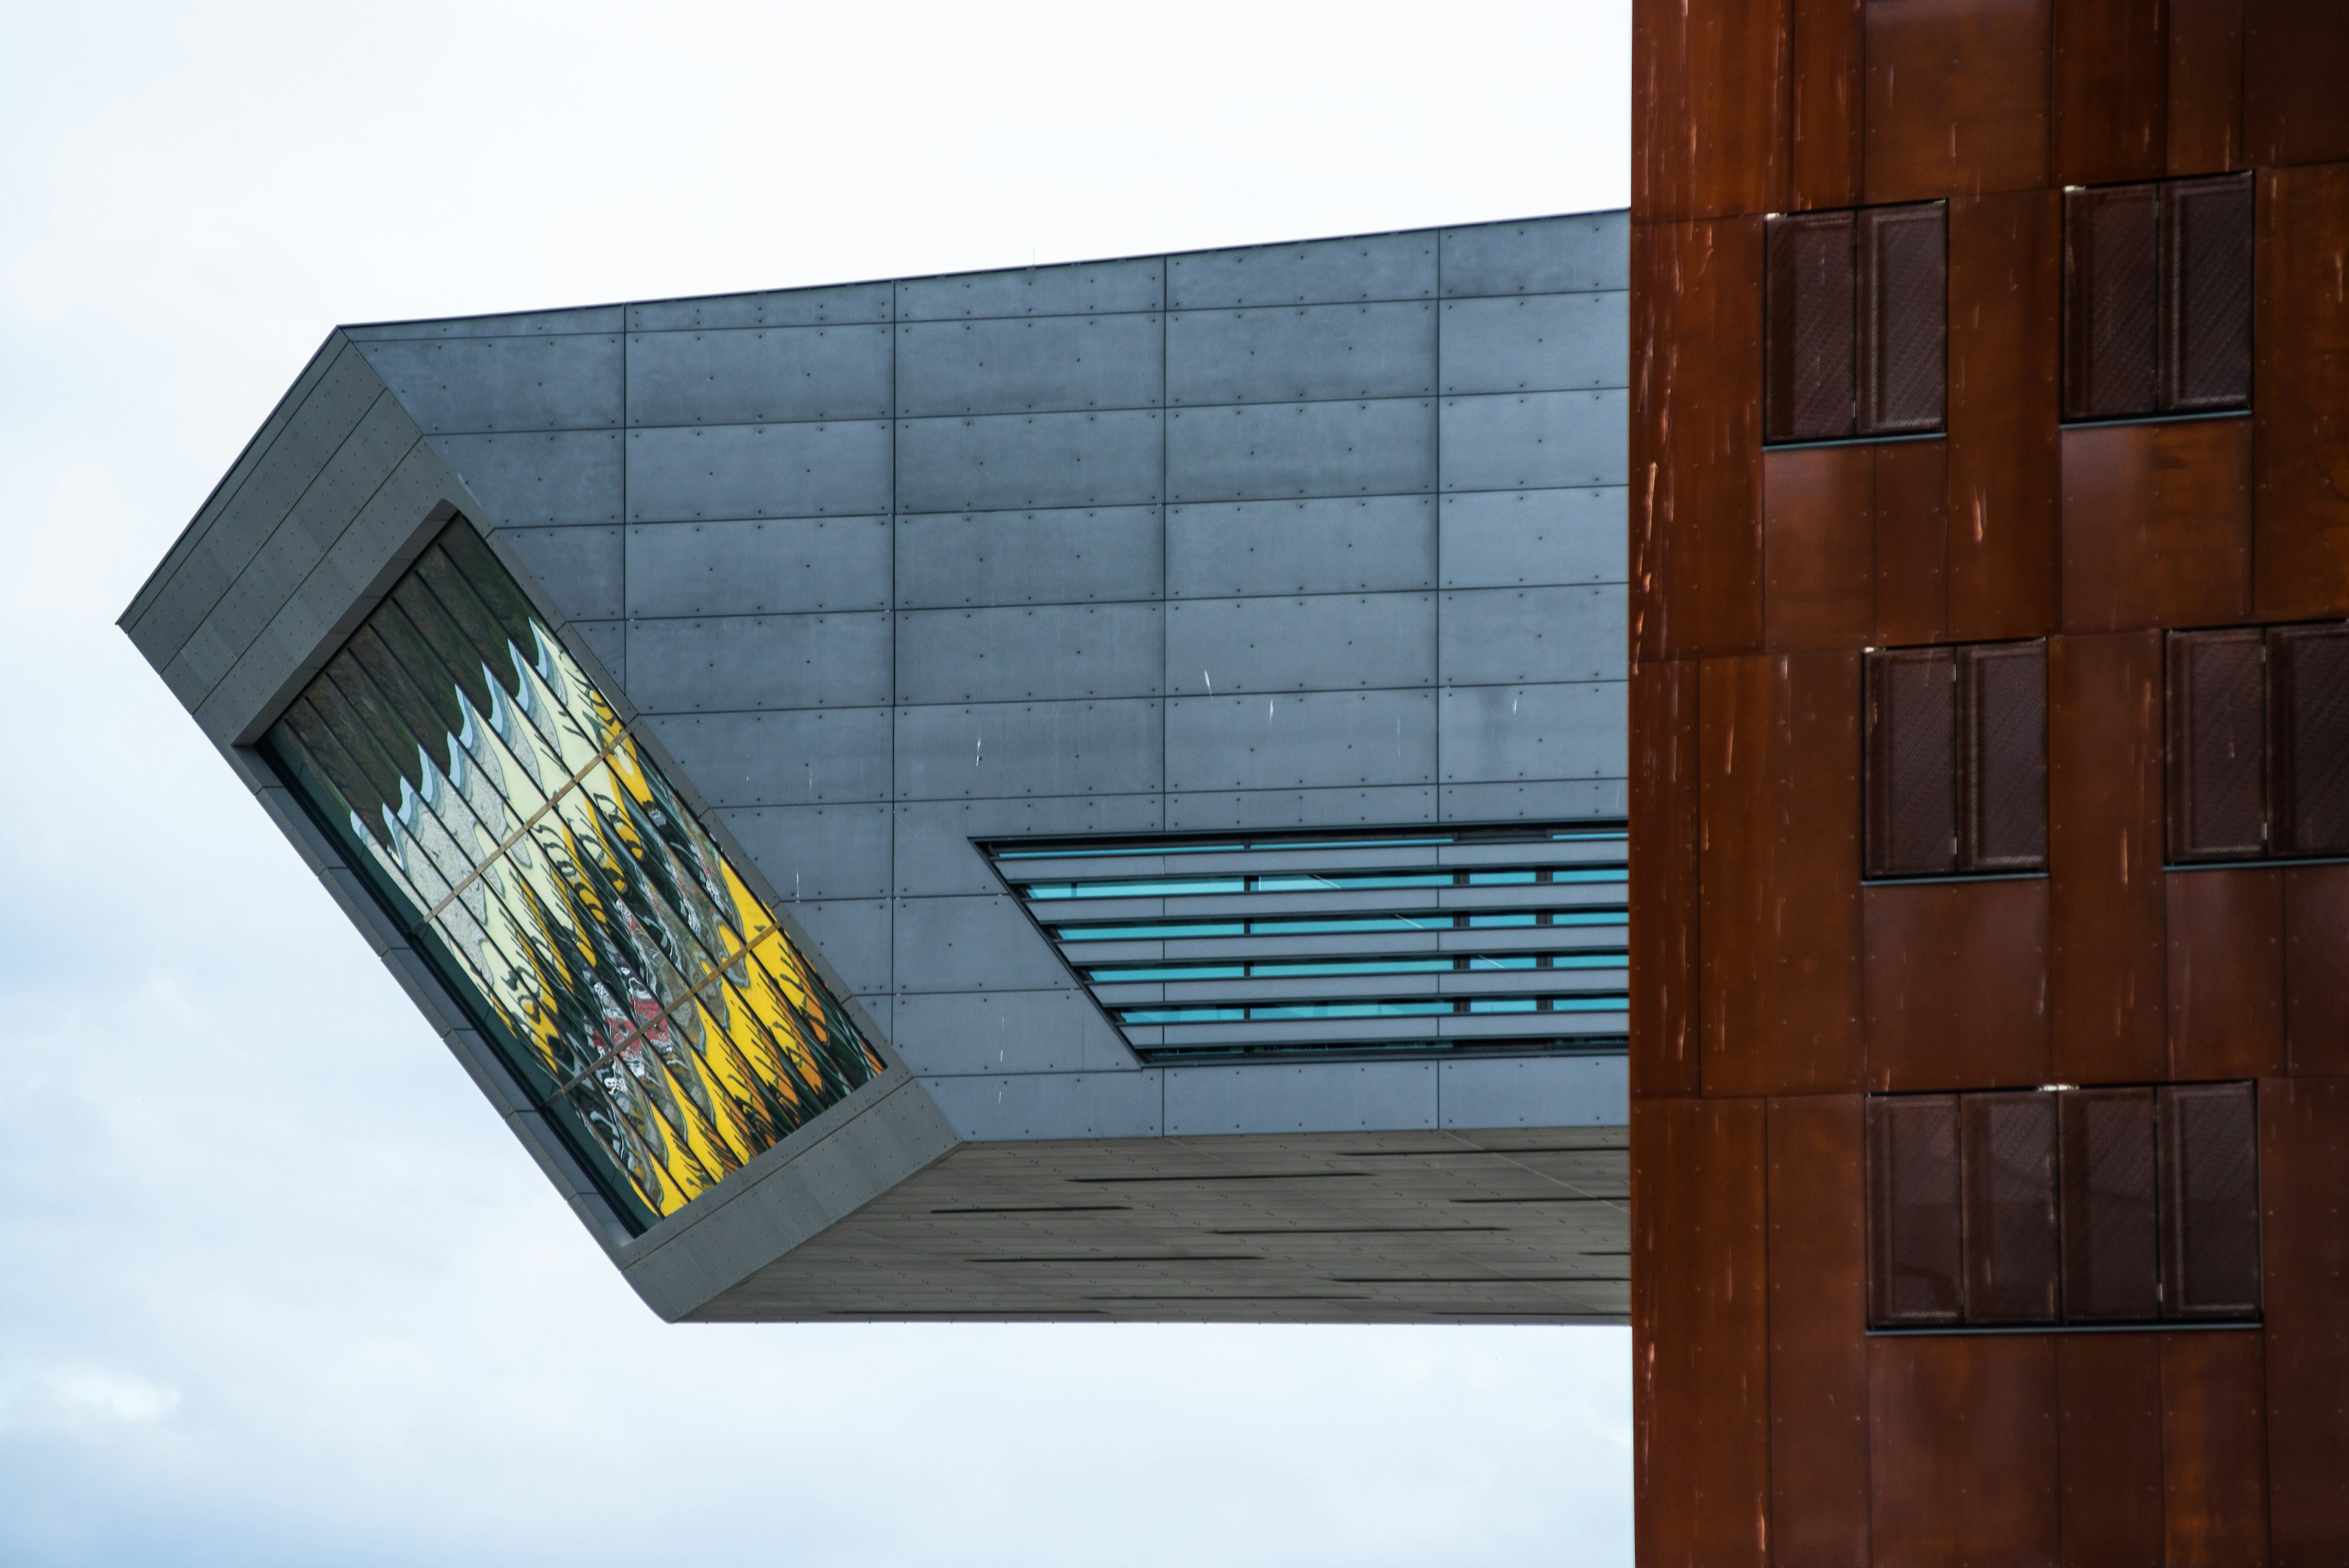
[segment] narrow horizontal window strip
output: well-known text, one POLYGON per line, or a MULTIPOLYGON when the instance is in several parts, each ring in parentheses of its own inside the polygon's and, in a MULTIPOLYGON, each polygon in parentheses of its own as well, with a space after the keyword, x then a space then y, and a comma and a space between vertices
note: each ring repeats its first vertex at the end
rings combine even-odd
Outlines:
POLYGON ((1141 1024, 1175 1024, 1458 1015, 1506 1012, 1620 1012, 1629 1006, 1626 993, 1613 992, 1568 996, 1440 998, 1418 998, 1130 1007, 1116 1010, 1120 1023, 1141 1024))
POLYGON ((1181 981, 1404 975, 1425 973, 1484 973, 1543 970, 1619 969, 1629 961, 1625 949, 1592 951, 1473 954, 1425 957, 1237 961, 1229 962, 1169 962, 1091 966, 1081 971, 1090 983, 1143 983, 1181 981))
POLYGON ((1327 917, 1307 915, 1233 919, 1168 919, 1057 925, 1048 928, 1054 940, 1066 942, 1167 940, 1195 937, 1266 936, 1450 930, 1546 926, 1623 926, 1628 916, 1624 906, 1612 905, 1551 910, 1371 913, 1327 917))
POLYGON ((1605 822, 1401 833, 1387 829, 979 843, 1008 888, 1140 1056, 1149 1059, 1418 1054, 1590 1052, 1619 1050, 1627 1024, 1628 876, 1621 824, 1605 822))
POLYGON ((1426 888, 1433 888, 1538 885, 1622 884, 1627 881, 1628 869, 1620 865, 1272 874, 1255 876, 1147 877, 1014 884, 1017 893, 1033 902, 1095 898, 1171 898, 1249 894, 1288 894, 1426 888))

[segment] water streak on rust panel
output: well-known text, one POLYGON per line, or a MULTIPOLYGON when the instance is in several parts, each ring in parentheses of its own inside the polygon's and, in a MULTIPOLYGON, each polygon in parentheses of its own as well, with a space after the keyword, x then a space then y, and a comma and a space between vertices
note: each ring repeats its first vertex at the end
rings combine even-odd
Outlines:
POLYGON ((2049 131, 2047 48, 2051 25, 2050 0, 1872 0, 1866 9, 1866 196, 1871 203, 2033 189, 2046 182, 2049 131))
POLYGON ((1641 220, 1709 217, 1778 210, 1785 204, 1787 18, 1784 4, 1754 5, 1743 0, 1635 0, 1632 17, 1632 207, 1641 220))
POLYGON ((1635 1523, 1642 1563, 1683 1568, 1760 1568, 1767 1561, 1766 1525, 1769 1472, 1767 1298, 1764 1291, 1766 1157, 1764 1103, 1648 1098, 1631 1106, 1632 1311, 1635 1403, 1635 1523))
POLYGON ((2060 197, 2051 190, 1951 201, 1950 217, 1948 603, 1950 631, 1956 639, 1982 639, 2043 635, 2056 628, 2059 582, 2058 455, 2060 336, 2053 327, 2060 314, 2060 197))
POLYGON ((1862 178, 1861 110, 1865 87, 1862 58, 1865 0, 1793 0, 1791 47, 1793 53, 1790 117, 1790 208, 1801 210, 1850 206, 1859 201, 1862 178))
POLYGON ((1633 731, 1642 741, 1631 753, 1631 815, 1638 827, 1630 842, 1630 1081, 1634 1096, 1693 1095, 1699 1090, 1698 972, 1698 669, 1692 661, 1635 665, 1629 683, 1633 731))
POLYGON ((1759 648, 1762 638, 1760 451, 1762 406, 1763 225, 1759 217, 1696 223, 1635 224, 1632 232, 1633 334, 1631 447, 1631 643, 1636 657, 1649 659, 1759 648))
MULTIPOLYGON (((2254 618, 2262 620, 2312 619, 2349 614, 2349 164, 2263 171, 2258 176, 2255 323, 2254 618)), ((2327 90, 2349 107, 2337 77, 2327 90)))
POLYGON ((2174 178, 2242 169, 2242 0, 2167 0, 2167 173, 2174 178))
POLYGON ((2050 648, 2050 746, 2051 1034, 2054 1075, 2060 1081, 2084 1083, 2142 1082, 2161 1076, 2168 1061, 2165 995, 2162 641, 2158 632, 2058 638, 2050 648))

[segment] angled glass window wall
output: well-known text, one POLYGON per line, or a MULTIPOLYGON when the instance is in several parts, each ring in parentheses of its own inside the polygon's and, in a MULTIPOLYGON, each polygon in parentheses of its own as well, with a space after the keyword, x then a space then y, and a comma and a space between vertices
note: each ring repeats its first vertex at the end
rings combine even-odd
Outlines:
POLYGON ((268 732, 264 748, 549 1114, 639 1228, 677 1210, 883 1070, 882 1062, 761 900, 697 822, 471 526, 460 518, 440 535, 268 732))

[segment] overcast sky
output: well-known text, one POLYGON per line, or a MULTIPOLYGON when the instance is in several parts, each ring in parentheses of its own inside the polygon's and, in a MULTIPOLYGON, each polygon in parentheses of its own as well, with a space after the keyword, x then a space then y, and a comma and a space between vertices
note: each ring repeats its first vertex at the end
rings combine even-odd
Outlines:
POLYGON ((882 1325, 664 1327, 643 1309, 111 622, 332 325, 1064 260, 1621 206, 1628 191, 1628 0, 1505 5, 618 5, 595 4, 0 5, 0 657, 12 722, 0 747, 0 1563, 171 1565, 775 1563, 800 1568, 1616 1564, 1630 1562, 1629 1335, 1600 1329, 882 1325))

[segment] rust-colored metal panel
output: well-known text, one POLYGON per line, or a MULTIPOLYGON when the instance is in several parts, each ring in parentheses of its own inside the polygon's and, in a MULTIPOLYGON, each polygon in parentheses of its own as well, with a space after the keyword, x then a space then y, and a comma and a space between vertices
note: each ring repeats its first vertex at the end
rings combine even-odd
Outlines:
POLYGON ((2249 1083, 2168 1085, 2157 1092, 2157 1115, 2160 1141, 2163 1317, 2175 1320, 2253 1318, 2259 1310, 2259 1220, 2254 1085, 2249 1083))
POLYGON ((2159 633, 2145 632, 2050 639, 2050 744, 2051 1040, 2054 1078, 2074 1083, 2131 1082, 2161 1077, 2167 1064, 2165 907, 2161 868, 2164 839, 2162 640, 2159 633))
POLYGON ((1966 1320, 1973 1324, 2053 1324, 2058 1316, 2059 1248, 2057 1214, 2058 1096, 2033 1091, 1967 1095, 1961 1098, 1963 1148, 1966 1320))
POLYGON ((2065 191, 2064 194, 2064 415, 2069 420, 2085 420, 2152 414, 2158 405, 2160 191, 2156 184, 2065 191))
POLYGON ((2286 1043, 2291 1073, 2296 1076, 2349 1076, 2349 865, 2292 867, 2284 871, 2283 948, 2286 1043))
MULTIPOLYGON (((2058 607, 2059 375, 2062 338, 2050 326, 2059 317, 2061 286, 2060 192, 2039 191, 1951 201, 1950 213, 1950 320, 1948 596, 1950 634, 1968 640, 2043 635, 2055 628, 2058 607)), ((1870 5, 1871 17, 1890 4, 1870 5)))
POLYGON ((1772 651, 1842 650, 1869 643, 1874 621, 1873 501, 1875 461, 1868 445, 1852 444, 1766 452, 1763 462, 1764 619, 1767 646, 1772 651))
MULTIPOLYGON (((2349 164, 2262 171, 2258 177, 2255 274, 2254 618, 2262 620, 2313 619, 2349 614, 2349 294, 2341 282, 2349 265, 2349 164)), ((2349 96, 2336 73, 2324 89, 2340 111, 2349 115, 2349 96)), ((2330 14, 2349 19, 2349 9, 2320 0, 2330 14)))
POLYGON ((2046 643, 2036 640, 1977 646, 1959 650, 1963 790, 1960 865, 1967 871, 2044 870, 2047 852, 2046 643))
POLYGON ((2243 52, 2243 117, 2249 162, 2260 166, 2313 163, 2349 158, 2349 99, 2341 89, 2349 78, 2349 10, 2335 0, 2246 0, 2243 52))
POLYGON ((2349 854, 2349 625, 2277 628, 2269 631, 2271 852, 2281 857, 2349 854))
POLYGON ((1845 212, 1778 214, 1765 219, 1765 440, 1781 442, 1841 438, 1854 434, 1856 300, 1855 213, 1845 212))
POLYGON ((1881 649, 1866 656, 1865 764, 1865 867, 1870 877, 1948 874, 1957 868, 1959 850, 1961 744, 1958 660, 1951 649, 1881 649))
POLYGON ((1676 1568, 1761 1568, 1766 1560, 1766 1512, 1769 1500, 1768 1325, 1764 1288, 1766 1160, 1764 1103, 1647 1098, 1630 1107, 1636 1529, 1641 1563, 1676 1568))
POLYGON ((1947 636, 1948 599, 1946 574, 1948 478, 1947 442, 1940 440, 1887 442, 1871 447, 1874 464, 1873 526, 1875 644, 1896 645, 1940 641, 1947 636))
POLYGON ((2313 1568, 2349 1560, 2349 1078, 2270 1080, 2259 1085, 2270 1523, 2273 1561, 2285 1568, 2313 1568))
POLYGON ((2172 1568, 2232 1568, 2268 1561, 2266 1410, 2262 1339, 2258 1331, 2159 1334, 2162 1399, 2163 1508, 2166 1562, 2172 1568))
POLYGON ((1790 207, 1797 211, 1850 206, 1859 202, 1862 181, 1861 113, 1864 85, 1862 57, 1865 0, 1793 0, 1791 109, 1790 207))
POLYGON ((1946 414, 1947 280, 1946 202, 1866 210, 1857 214, 1857 430, 1865 436, 1940 431, 1946 414))
POLYGON ((2257 628, 2171 634, 2168 639, 2168 852, 2173 862, 2260 858, 2266 851, 2265 639, 2257 628))
POLYGON ((2161 1369, 2157 1335, 2137 1334, 2065 1335, 2056 1341, 2063 1552, 2065 1568, 2162 1568, 2164 1559, 2161 1369))
POLYGON ((2167 0, 2167 173, 2175 178, 2242 169, 2242 0, 2167 0))
POLYGON ((1702 1084, 1707 1096, 1850 1092, 1859 1087, 1859 676, 1856 653, 1811 653, 1706 660, 1700 680, 1702 1084))
POLYGON ((2170 1076, 2183 1080, 2281 1076, 2285 1072, 2283 920, 2285 872, 2278 868, 2230 868, 2166 874, 2170 1076))
POLYGON ((2053 1565, 2061 1560, 2054 1338, 2049 1334, 1878 1337, 1870 1341, 1872 1536, 1876 1563, 1886 1568, 1947 1568, 1950 1564, 2053 1565))
POLYGON ((2156 1119, 2153 1090, 2141 1088, 2075 1089, 2061 1096, 2063 1295, 2065 1316, 2074 1323, 2150 1322, 2158 1315, 2159 1282, 2156 1119))
POLYGON ((1771 1458, 1770 1542, 1774 1563, 1815 1568, 1868 1565, 1868 1382, 1865 1327, 1868 1307, 1862 1096, 1853 1096, 1773 1099, 1767 1108, 1771 1458))
POLYGON ((2036 877, 1906 885, 1879 883, 1864 888, 1867 1086, 1878 1091, 2033 1086, 2050 1080, 2047 1020, 2048 883, 2036 877))
POLYGON ((1635 664, 1629 685, 1632 745, 1630 857, 1630 1086, 1633 1096, 1695 1095, 1699 1087, 1697 961, 1698 911, 1697 666, 1691 661, 1635 664))
POLYGON ((2163 0, 2055 0, 2054 17, 2050 183, 2060 185, 2106 183, 2155 177, 2163 171, 2166 153, 2166 45, 2163 0))
POLYGON ((2049 0, 1871 0, 1866 9, 1865 186, 1868 202, 1881 202, 2033 189, 2045 184, 2048 166, 2048 56, 2051 23, 2049 0))
POLYGON ((1963 1319, 1965 1285, 1960 1099, 1951 1096, 1903 1096, 1867 1099, 1869 1273, 1868 1322, 1878 1326, 1911 1327, 1957 1324, 1963 1319))
POLYGON ((1757 217, 1694 223, 1632 225, 1632 441, 1631 644, 1637 658, 1651 659, 1757 649, 1763 636, 1761 482, 1764 259, 1764 221, 1757 217))
POLYGON ((1786 206, 1788 14, 1784 2, 1757 5, 1743 0, 1634 0, 1632 14, 1632 215, 1636 222, 1765 213, 1786 206))
POLYGON ((2175 182, 2164 187, 2162 201, 2162 409, 2171 411, 2199 411, 2243 407, 2251 397, 2254 188, 2248 173, 2175 182))
POLYGON ((2248 418, 2075 427, 2063 431, 2063 616, 2066 631, 2098 631, 2219 624, 2243 619, 2250 607, 2251 537, 2251 425, 2248 418))

